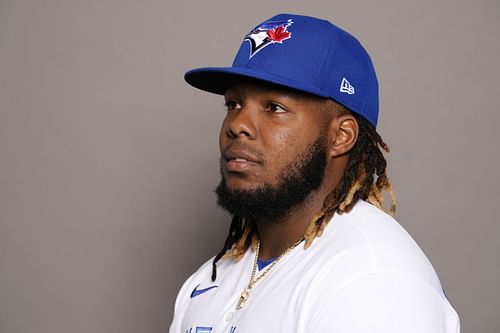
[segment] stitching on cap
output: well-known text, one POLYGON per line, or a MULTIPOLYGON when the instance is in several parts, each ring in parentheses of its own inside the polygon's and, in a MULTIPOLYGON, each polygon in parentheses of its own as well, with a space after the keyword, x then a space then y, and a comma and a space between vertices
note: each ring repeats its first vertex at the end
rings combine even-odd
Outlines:
MULTIPOLYGON (((318 89, 322 90, 327 91, 327 89, 321 89, 321 87, 324 87, 324 80, 326 75, 326 71, 330 68, 326 68, 326 60, 333 58, 331 56, 333 52, 333 48, 331 46, 333 43, 335 35, 334 33, 331 33, 330 39, 328 43, 327 50, 327 51, 323 57, 322 62, 320 68, 320 75, 318 81, 319 85, 318 89)), ((331 63, 329 66, 331 67, 331 63)), ((331 23, 328 24, 332 25, 331 23)))
MULTIPOLYGON (((363 103, 363 105, 362 109, 364 114, 367 115, 367 113, 366 106, 371 97, 372 93, 373 79, 373 69, 372 71, 373 66, 369 57, 366 51, 364 53, 367 67, 369 70, 369 75, 368 92, 367 97, 363 103)), ((358 40, 358 44, 360 44, 359 42, 358 40)))

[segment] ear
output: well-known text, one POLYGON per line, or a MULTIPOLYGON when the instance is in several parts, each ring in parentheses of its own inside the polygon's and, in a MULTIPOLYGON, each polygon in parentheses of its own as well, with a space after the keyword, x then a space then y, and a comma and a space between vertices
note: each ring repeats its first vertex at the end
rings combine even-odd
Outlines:
POLYGON ((356 119, 350 114, 345 114, 336 116, 332 119, 329 128, 329 156, 333 158, 341 156, 349 152, 354 146, 357 140, 359 128, 356 119))

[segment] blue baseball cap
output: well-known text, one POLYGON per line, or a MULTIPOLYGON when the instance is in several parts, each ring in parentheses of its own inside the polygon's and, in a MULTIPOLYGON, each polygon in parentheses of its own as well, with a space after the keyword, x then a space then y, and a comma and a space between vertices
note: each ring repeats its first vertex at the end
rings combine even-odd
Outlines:
POLYGON ((365 118, 375 127, 377 123, 378 113, 378 84, 373 64, 367 52, 355 37, 328 21, 312 17, 292 14, 279 14, 262 23, 250 31, 244 38, 231 67, 209 67, 190 70, 185 75, 185 79, 190 85, 205 91, 223 95, 230 84, 239 77, 243 76, 265 81, 326 98, 330 98, 365 118))

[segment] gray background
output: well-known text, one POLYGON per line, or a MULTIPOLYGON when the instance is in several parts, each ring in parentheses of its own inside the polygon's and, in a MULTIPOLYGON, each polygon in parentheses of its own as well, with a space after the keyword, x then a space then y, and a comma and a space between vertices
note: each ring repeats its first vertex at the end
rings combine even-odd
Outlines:
POLYGON ((500 309, 499 226, 496 216, 499 201, 499 165, 500 75, 500 4, 499 0, 457 1, 289 1, 286 6, 267 1, 184 1, 175 4, 160 0, 25 1, 0 0, 0 333, 57 332, 166 332, 170 323, 175 295, 183 280, 222 245, 230 218, 216 207, 213 190, 218 180, 218 128, 224 113, 221 98, 188 88, 182 77, 185 70, 204 65, 229 65, 243 35, 259 22, 281 11, 295 12, 325 17, 357 35, 372 55, 378 71, 381 89, 381 113, 379 130, 392 148, 388 166, 399 200, 398 220, 414 237, 431 260, 451 301, 461 317, 462 332, 500 332, 500 309))

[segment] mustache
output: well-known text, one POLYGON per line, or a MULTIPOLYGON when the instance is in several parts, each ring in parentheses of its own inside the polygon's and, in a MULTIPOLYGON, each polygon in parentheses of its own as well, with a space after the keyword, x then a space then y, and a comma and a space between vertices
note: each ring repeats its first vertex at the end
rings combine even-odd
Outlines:
POLYGON ((223 149, 221 152, 221 156, 223 156, 227 154, 229 150, 233 150, 245 152, 247 154, 251 156, 257 160, 264 161, 264 153, 260 150, 251 146, 246 143, 239 141, 233 141, 225 147, 223 149))

